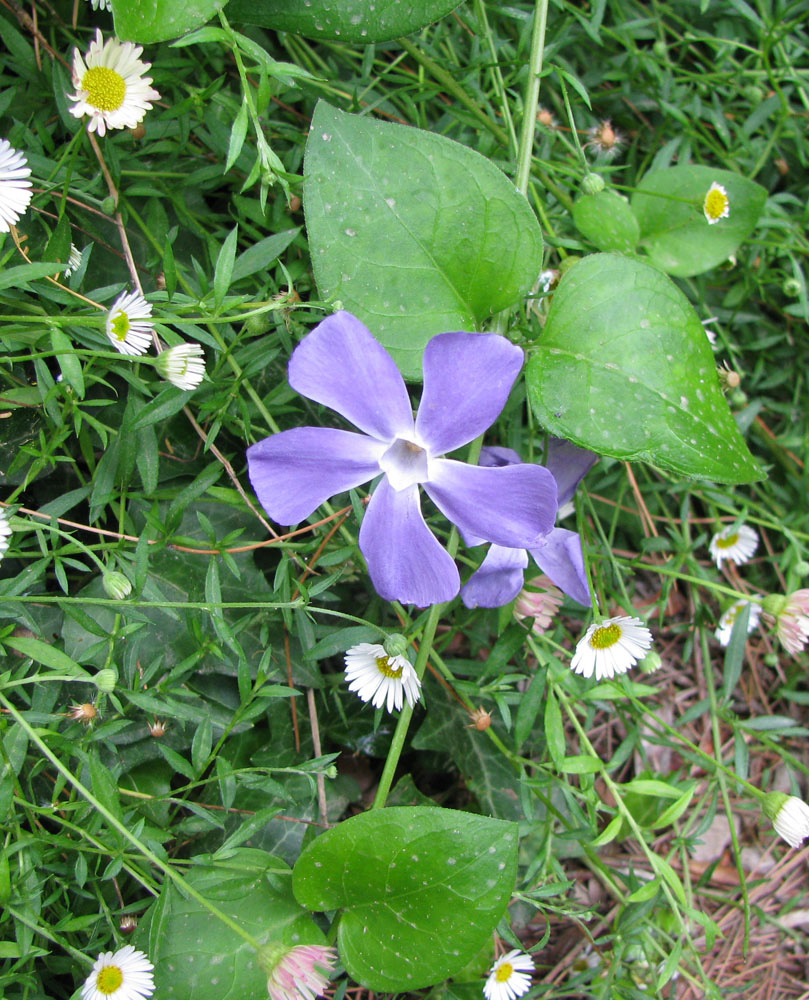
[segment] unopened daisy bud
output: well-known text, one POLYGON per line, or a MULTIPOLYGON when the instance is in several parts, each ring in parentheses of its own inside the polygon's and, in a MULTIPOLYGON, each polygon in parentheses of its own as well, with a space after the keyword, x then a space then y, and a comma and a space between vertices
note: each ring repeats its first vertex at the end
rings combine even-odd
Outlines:
POLYGON ((386 653, 390 656, 405 656, 409 647, 409 643, 406 637, 399 633, 392 633, 386 637, 383 643, 386 653))
POLYGON ((619 616, 590 626, 578 643, 571 662, 571 670, 588 678, 595 676, 596 681, 607 679, 626 672, 636 663, 645 657, 652 644, 652 634, 639 618, 619 616))
POLYGON ((603 191, 606 185, 604 179, 601 175, 594 173, 588 173, 584 178, 580 186, 581 192, 586 195, 594 195, 603 191))
POLYGON ((714 181, 710 187, 704 198, 703 207, 703 211, 707 221, 712 225, 729 216, 729 206, 730 202, 725 188, 714 181))
POLYGON ((32 198, 31 183, 29 179, 31 171, 23 154, 16 150, 4 139, 0 139, 0 233, 8 233, 26 211, 32 198))
POLYGON ((370 701, 377 709, 385 705, 388 712, 401 709, 404 697, 412 708, 420 696, 420 682, 409 660, 403 655, 389 655, 384 646, 377 644, 361 643, 348 649, 345 655, 345 678, 349 686, 363 701, 370 701))
POLYGON ((114 690, 117 679, 117 672, 111 668, 106 668, 97 672, 95 676, 92 680, 98 690, 104 693, 110 693, 114 690))
POLYGON ((758 536, 757 531, 742 523, 737 529, 730 525, 713 536, 709 544, 709 550, 719 569, 725 560, 730 560, 737 566, 746 563, 754 554, 758 545, 758 536))
POLYGON ((534 963, 531 956, 517 950, 512 950, 495 961, 491 969, 483 990, 486 1000, 514 1000, 528 991, 531 985, 531 973, 534 969, 534 963))
POLYGON ((151 318, 152 308, 145 298, 137 292, 129 293, 124 292, 118 297, 107 315, 106 324, 106 333, 115 349, 126 355, 141 355, 147 351, 152 340, 152 331, 154 324, 151 318))
POLYGON ((800 560, 795 564, 794 569, 795 573, 799 576, 805 576, 809 575, 809 562, 804 560, 800 560))
POLYGON ((762 806, 764 813, 772 822, 776 832, 793 848, 798 848, 809 835, 809 806, 802 799, 780 792, 771 792, 765 796, 762 806))
POLYGON ((515 602, 513 612, 514 616, 517 621, 532 619, 531 631, 538 635, 544 634, 550 626, 560 607, 563 602, 563 594, 551 581, 547 576, 541 575, 529 581, 519 594, 515 602))
POLYGON ((638 665, 641 672, 648 675, 656 672, 662 667, 662 660, 659 654, 652 649, 638 665))
POLYGON ((268 977, 267 988, 270 1000, 310 1000, 324 994, 336 962, 336 951, 333 947, 318 945, 300 945, 292 947, 277 943, 271 943, 261 948, 258 954, 258 962, 261 969, 268 977))
POLYGON ((123 600, 130 595, 132 589, 132 585, 128 578, 123 574, 117 571, 108 571, 103 574, 102 578, 102 582, 105 592, 112 598, 116 600, 123 600))
POLYGON ((790 297, 796 297, 800 296, 802 289, 802 283, 793 277, 785 279, 782 285, 782 290, 784 294, 790 297))
POLYGON ((196 389, 202 381, 205 374, 205 364, 203 348, 198 343, 188 343, 173 347, 163 351, 158 355, 155 366, 162 377, 179 388, 186 391, 196 389))
POLYGON ((774 619, 778 637, 785 649, 793 656, 798 656, 809 639, 809 589, 801 589, 786 596, 780 595, 768 595, 763 602, 764 609, 770 619, 774 619))

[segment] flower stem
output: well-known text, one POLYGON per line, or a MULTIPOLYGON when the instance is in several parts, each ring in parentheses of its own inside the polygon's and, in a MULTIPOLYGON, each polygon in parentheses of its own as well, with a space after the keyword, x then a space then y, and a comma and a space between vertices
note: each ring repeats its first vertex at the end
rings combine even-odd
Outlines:
POLYGON ((547 21, 548 0, 537 0, 534 12, 533 30, 521 129, 516 179, 516 187, 526 197, 527 195, 533 157, 533 150, 539 100, 540 78, 542 70, 545 34, 547 21))

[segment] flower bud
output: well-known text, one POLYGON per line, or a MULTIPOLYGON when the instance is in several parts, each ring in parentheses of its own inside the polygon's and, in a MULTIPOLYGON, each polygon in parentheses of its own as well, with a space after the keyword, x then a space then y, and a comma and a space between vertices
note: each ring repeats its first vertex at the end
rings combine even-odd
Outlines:
POLYGON ((117 672, 113 669, 108 668, 98 671, 92 680, 99 691, 109 694, 114 690, 117 680, 117 672))
POLYGON ((132 590, 132 585, 128 578, 123 574, 117 571, 106 571, 102 577, 102 582, 105 592, 112 598, 116 600, 123 600, 129 596, 132 590))
POLYGON ((652 649, 638 665, 641 672, 648 675, 656 672, 662 665, 662 660, 659 654, 652 649))
POLYGON ((601 175, 594 173, 588 173, 583 180, 580 186, 582 193, 588 195, 594 195, 603 191, 606 185, 604 179, 601 175))
POLYGON ((383 646, 388 656, 406 656, 409 645, 408 641, 404 635, 397 633, 392 633, 386 637, 383 642, 383 646))
POLYGON ((782 285, 782 290, 784 294, 790 297, 798 297, 801 293, 802 287, 801 282, 797 279, 793 277, 785 279, 782 285))
POLYGON ((804 560, 801 560, 795 564, 794 570, 797 575, 802 576, 806 576, 809 572, 809 563, 804 560))
POLYGON ((809 835, 809 806, 801 799, 795 796, 789 796, 781 792, 771 792, 765 796, 762 806, 765 815, 772 821, 775 831, 793 848, 798 848, 809 835))

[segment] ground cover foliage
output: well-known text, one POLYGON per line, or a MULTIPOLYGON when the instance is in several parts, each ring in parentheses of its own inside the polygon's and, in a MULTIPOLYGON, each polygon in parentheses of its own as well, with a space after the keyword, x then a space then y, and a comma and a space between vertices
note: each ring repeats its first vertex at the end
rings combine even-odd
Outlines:
MULTIPOLYGON (((0 245, 0 502, 13 531, 0 570, 0 994, 10 1000, 77 997, 96 955, 130 941, 152 959, 158 996, 200 1000, 268 995, 256 948, 269 944, 338 944, 339 966, 328 992, 478 997, 496 952, 531 951, 537 997, 806 997, 804 860, 775 835, 756 790, 806 794, 807 653, 789 656, 765 616, 749 635, 743 610, 725 647, 714 636, 722 612, 741 595, 787 594, 807 585, 807 395, 807 4, 774 0, 549 2, 543 40, 539 4, 424 1, 404 6, 322 2, 130 3, 95 12, 89 2, 0 2, 0 135, 29 159, 33 205, 0 245), (423 347, 444 330, 496 331, 525 350, 527 365, 484 443, 515 449, 524 462, 544 461, 552 434, 598 453, 563 524, 581 534, 595 608, 567 599, 542 634, 504 607, 466 607, 460 598, 424 609, 379 597, 357 544, 368 488, 342 493, 290 533, 264 514, 249 481, 245 449, 282 429, 336 425, 334 412, 290 388, 286 368, 296 344, 336 309, 357 314, 397 361, 417 404, 423 347), (115 24, 119 37, 141 43, 159 99, 138 126, 93 138, 70 111, 72 52, 115 24), (140 280, 163 345, 202 344, 207 376, 193 391, 170 384, 152 356, 119 355, 105 335, 106 310, 140 280), (359 699, 344 682, 345 650, 398 633, 424 682, 420 702, 392 715, 359 699), (570 672, 570 655, 595 615, 640 617, 655 637, 647 668, 600 682, 570 672), (742 566, 710 558, 710 537, 743 521, 761 536, 756 555, 742 566), (731 214, 710 225, 701 206, 712 183, 724 187, 731 214), (64 275, 71 243, 82 261, 64 275)), ((464 545, 432 504, 423 512, 467 580, 486 550, 464 545)))

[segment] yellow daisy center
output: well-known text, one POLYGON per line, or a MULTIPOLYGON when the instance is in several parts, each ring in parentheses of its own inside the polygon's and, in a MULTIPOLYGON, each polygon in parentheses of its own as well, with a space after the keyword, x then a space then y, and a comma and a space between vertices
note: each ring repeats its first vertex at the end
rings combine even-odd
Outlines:
POLYGON ((498 983, 503 983, 508 981, 511 977, 514 971, 513 966, 509 962, 504 962, 499 967, 496 972, 495 978, 498 983))
POLYGON ((721 549, 725 549, 730 548, 737 544, 739 540, 738 531, 726 536, 721 536, 716 539, 716 546, 721 549))
POLYGON ((106 966, 98 974, 96 986, 97 990, 103 994, 110 995, 114 993, 120 988, 123 983, 123 974, 120 968, 116 966, 106 966))
POLYGON ((727 195, 721 190, 717 188, 712 188, 706 196, 704 206, 705 213, 713 220, 718 220, 723 217, 729 205, 729 200, 727 195))
POLYGON ((81 88, 88 93, 88 103, 100 111, 116 111, 123 105, 126 93, 126 83, 122 76, 113 69, 103 66, 89 68, 82 79, 81 88))
POLYGON ((611 647, 620 640, 622 633, 620 628, 617 624, 613 623, 609 625, 597 628, 592 635, 589 641, 592 648, 597 649, 605 649, 611 647))
POLYGON ((389 656, 381 656, 376 658, 377 667, 380 673, 389 678, 400 679, 402 675, 403 669, 401 666, 392 668, 389 656))
POLYGON ((130 323, 128 315, 123 311, 121 311, 111 318, 111 326, 114 337, 121 342, 125 341, 130 329, 130 323))

